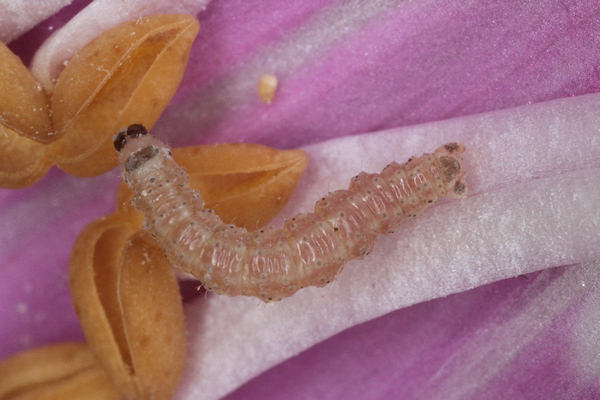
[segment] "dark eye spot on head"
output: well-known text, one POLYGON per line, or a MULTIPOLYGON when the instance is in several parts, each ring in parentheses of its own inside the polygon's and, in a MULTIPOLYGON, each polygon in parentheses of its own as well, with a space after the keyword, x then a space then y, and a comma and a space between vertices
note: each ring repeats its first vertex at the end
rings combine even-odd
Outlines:
POLYGON ((461 194, 465 193, 466 187, 466 186, 463 182, 459 181, 455 184, 454 188, 454 192, 457 194, 461 194))
POLYGON ((113 139, 113 142, 116 150, 120 152, 125 146, 129 138, 133 138, 142 136, 148 133, 147 129, 141 124, 132 124, 118 132, 113 139))
POLYGON ((113 142, 116 150, 119 152, 123 149, 125 145, 127 140, 126 135, 126 131, 122 130, 117 133, 113 139, 113 142))
POLYGON ((158 149, 154 146, 148 146, 141 149, 134 153, 129 157, 125 163, 125 169, 127 172, 131 172, 138 168, 146 162, 158 154, 158 149))
POLYGON ((126 129, 128 138, 129 137, 137 137, 142 136, 148 134, 148 132, 146 128, 141 124, 131 124, 133 125, 129 125, 126 129))
POLYGON ((442 173, 443 171, 445 182, 449 182, 460 172, 461 168, 459 162, 455 158, 447 156, 440 156, 439 160, 442 166, 442 173))
POLYGON ((459 146, 456 142, 452 142, 445 145, 444 146, 445 149, 450 153, 452 153, 458 150, 459 146))

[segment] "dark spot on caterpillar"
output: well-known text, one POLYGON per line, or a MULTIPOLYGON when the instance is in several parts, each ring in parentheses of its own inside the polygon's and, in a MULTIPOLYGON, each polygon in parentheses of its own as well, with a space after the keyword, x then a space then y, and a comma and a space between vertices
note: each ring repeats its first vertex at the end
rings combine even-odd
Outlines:
POLYGON ((127 172, 131 172, 135 170, 158 154, 158 149, 154 146, 147 146, 138 151, 134 153, 129 157, 125 163, 124 167, 127 172))
POLYGON ((339 231, 339 228, 338 227, 334 227, 334 231, 337 231, 335 232, 339 231))
POLYGON ((116 150, 119 152, 123 149, 127 141, 126 134, 126 132, 121 131, 117 133, 113 139, 113 142, 116 150))
POLYGON ((139 124, 132 124, 118 132, 113 139, 113 142, 116 150, 120 152, 126 144, 128 139, 142 136, 148 134, 147 129, 143 125, 139 124))
POLYGON ((148 133, 147 129, 141 124, 130 124, 126 129, 126 133, 128 138, 137 137, 144 136, 142 135, 147 135, 148 133))
POLYGON ((453 153, 454 151, 458 150, 459 146, 456 142, 452 142, 445 145, 444 144, 444 148, 450 153, 453 153))
POLYGON ((461 169, 459 162, 455 159, 451 157, 446 156, 442 156, 438 157, 443 169, 444 179, 445 177, 446 182, 450 182, 453 178, 457 176, 461 169))
POLYGON ((463 182, 459 181, 455 183, 454 192, 457 194, 462 194, 465 192, 466 188, 465 184, 463 182))

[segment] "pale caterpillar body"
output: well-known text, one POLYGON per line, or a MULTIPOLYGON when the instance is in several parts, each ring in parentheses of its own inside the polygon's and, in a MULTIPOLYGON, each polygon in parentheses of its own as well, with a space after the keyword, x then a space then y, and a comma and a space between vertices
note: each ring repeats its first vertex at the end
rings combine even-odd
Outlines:
POLYGON ((251 232, 233 225, 225 225, 215 213, 204 208, 199 194, 190 188, 187 174, 173 159, 167 146, 147 133, 142 125, 132 125, 115 135, 115 147, 119 151, 123 180, 132 188, 134 205, 145 215, 145 227, 160 243, 171 263, 197 277, 208 290, 229 295, 245 295, 258 297, 264 301, 280 300, 307 286, 322 286, 333 280, 347 260, 362 257, 370 252, 379 234, 392 232, 406 217, 414 217, 442 197, 463 197, 466 192, 460 158, 466 148, 456 143, 450 143, 440 147, 432 153, 409 159, 405 164, 391 163, 379 174, 360 173, 352 179, 349 188, 328 193, 315 204, 314 213, 300 214, 285 222, 283 229, 267 229, 251 232))

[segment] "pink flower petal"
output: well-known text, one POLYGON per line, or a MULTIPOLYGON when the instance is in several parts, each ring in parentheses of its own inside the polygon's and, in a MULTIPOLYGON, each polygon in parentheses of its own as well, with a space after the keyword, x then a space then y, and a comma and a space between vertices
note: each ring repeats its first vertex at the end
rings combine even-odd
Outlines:
MULTIPOLYGON (((288 3, 245 0, 216 1, 200 16, 202 27, 180 92, 154 130, 175 145, 247 139, 288 148, 340 136, 418 123, 567 96, 599 91, 599 5, 591 0, 570 4, 553 0, 454 3, 427 1, 340 2, 339 0, 288 3), (263 73, 275 73, 281 79, 274 103, 269 107, 259 102, 255 85, 263 73)), ((524 133, 519 140, 491 141, 493 148, 468 128, 476 126, 491 135, 514 128, 493 117, 479 126, 472 121, 464 127, 459 119, 448 123, 465 130, 471 150, 480 148, 492 164, 469 166, 485 175, 470 174, 468 183, 480 195, 460 203, 464 227, 459 231, 468 238, 467 226, 483 228, 500 215, 498 238, 485 232, 471 256, 449 229, 455 225, 438 223, 449 218, 454 205, 449 201, 405 229, 422 236, 442 226, 441 237, 419 241, 424 248, 445 237, 442 248, 460 247, 458 254, 470 262, 452 272, 433 262, 444 258, 439 250, 418 260, 433 266, 438 276, 418 268, 412 278, 423 277, 405 297, 397 294, 398 270, 385 269, 375 277, 390 277, 391 284, 377 279, 375 289, 359 285, 354 296, 362 296, 350 322, 371 318, 403 304, 475 286, 501 277, 596 256, 597 211, 589 201, 597 194, 590 180, 597 178, 597 154, 592 146, 598 132, 589 130, 590 119, 580 125, 573 117, 577 109, 569 108, 569 123, 564 126, 574 137, 562 135, 564 150, 538 132, 545 119, 547 130, 556 133, 552 123, 563 119, 561 108, 545 114, 532 124, 538 144, 528 140, 529 134, 517 116, 511 120, 524 133), (539 150, 549 144, 555 161, 539 150), (544 205, 535 210, 527 199, 544 205), (375 293, 369 304, 364 293, 375 293)), ((117 175, 110 175, 86 181, 53 172, 32 189, 0 192, 0 221, 7 245, 0 247, 0 358, 24 348, 81 335, 70 304, 65 270, 73 239, 87 222, 111 210, 117 175)), ((224 393, 277 362, 348 326, 342 312, 350 313, 338 286, 352 288, 352 271, 371 270, 376 252, 364 264, 351 263, 331 290, 315 291, 316 297, 338 294, 331 299, 316 299, 315 303, 338 304, 342 313, 324 324, 317 308, 290 315, 314 330, 301 337, 272 334, 273 341, 267 345, 260 329, 235 331, 235 325, 223 325, 222 334, 239 345, 237 355, 203 360, 188 373, 202 386, 206 379, 215 379, 210 394, 224 393), (238 371, 231 371, 236 356, 238 371)), ((518 374, 523 363, 507 363, 507 371, 492 376, 498 382, 488 394, 475 392, 478 398, 503 398, 499 393, 507 382, 520 380, 534 394, 536 389, 579 387, 597 370, 585 352, 593 355, 597 341, 554 341, 554 330, 540 330, 535 340, 538 349, 552 345, 551 360, 565 356, 571 362, 570 345, 579 345, 576 369, 560 364, 561 371, 541 367, 534 385, 518 374)), ((371 153, 390 151, 387 143, 372 141, 372 148, 352 149, 352 160, 330 146, 310 148, 325 169, 327 159, 336 170, 340 186, 348 184, 342 173, 377 168, 371 153)), ((584 317, 555 320, 578 338, 594 338, 594 291, 582 292, 581 303, 589 305, 573 313, 584 317)), ((446 137, 410 127, 393 159, 433 148, 446 137)), ((227 309, 212 311, 216 298, 208 297, 208 306, 199 301, 193 313, 195 331, 200 337, 204 324, 216 342, 216 327, 225 322, 227 309), (202 308, 210 312, 204 320, 200 314, 202 308)), ((296 206, 310 208, 316 197, 338 184, 332 180, 325 186, 311 185, 310 179, 329 179, 313 168, 297 194, 296 206)), ((328 393, 345 393, 342 397, 360 396, 341 376, 329 371, 319 398, 328 393)), ((101 32, 93 21, 118 18, 119 1, 83 19, 90 38, 101 32)), ((445 351, 439 366, 452 359, 453 348, 447 341, 426 342, 438 347, 419 349, 419 340, 408 343, 407 350, 431 358, 437 348, 445 351)), ((393 381, 373 376, 367 386, 383 397, 402 397, 403 392, 393 381)), ((49 49, 44 64, 48 75, 52 65, 59 67, 69 54, 70 41, 80 36, 73 29, 55 54, 68 54, 54 63, 49 49)), ((470 339, 451 329, 450 322, 438 317, 432 330, 457 335, 456 344, 470 339)), ((406 363, 410 373, 402 377, 427 386, 428 372, 406 363)), ((436 390, 451 379, 464 387, 462 380, 449 373, 425 394, 445 396, 436 390)), ((478 297, 472 301, 494 312, 494 298, 478 297)), ((398 251, 397 241, 385 237, 377 248, 398 251)), ((489 338, 519 339, 520 331, 489 338)), ((362 362, 347 353, 343 359, 351 366, 362 362)), ((372 353, 368 360, 374 366, 386 360, 372 353)), ((471 377, 482 390, 487 390, 481 375, 471 377)), ((383 340, 395 337, 395 326, 389 327, 383 340)), ((427 319, 429 314, 407 311, 414 318, 427 319)), ((586 99, 579 115, 591 116, 586 99)), ((494 325, 472 325, 473 329, 493 330, 494 325)), ((597 384, 580 398, 593 398, 597 384)), ((200 388, 189 381, 182 393, 200 388)), ((490 291, 511 289, 495 283, 490 291)), ((339 336, 327 342, 343 347, 339 336)), ((218 344, 211 355, 219 354, 224 344, 218 344)), ((514 310, 503 309, 502 321, 514 310)), ((416 260, 418 255, 414 250, 405 256, 416 260)), ((237 300, 219 300, 233 307, 237 300)), ((317 349, 322 357, 337 356, 317 349)), ((558 296, 569 296, 569 285, 558 296)), ((444 125, 426 128, 442 132, 444 125)))
POLYGON ((6 43, 11 41, 43 20, 55 13, 62 8, 70 4, 74 0, 53 0, 37 1, 34 7, 30 2, 23 0, 0 0, 0 41, 6 43))
POLYGON ((274 3, 242 0, 213 2, 207 11, 199 16, 202 28, 191 54, 189 67, 180 90, 154 129, 178 145, 195 143, 239 140, 263 143, 280 147, 295 147, 330 138, 396 127, 592 92, 599 90, 600 40, 600 3, 592 1, 565 4, 555 0, 545 0, 532 3, 515 0, 496 2, 490 1, 456 2, 385 0, 358 2, 309 0, 292 7, 277 7, 274 3), (277 75, 279 85, 273 104, 265 105, 258 98, 256 91, 258 80, 265 73, 277 75))
POLYGON ((189 0, 173 2, 158 0, 130 0, 126 2, 119 0, 96 0, 84 9, 66 25, 54 34, 40 47, 33 60, 31 67, 32 72, 47 90, 51 90, 57 77, 64 68, 64 63, 72 58, 75 53, 90 41, 101 33, 121 23, 146 15, 165 13, 181 13, 196 14, 205 9, 210 0, 189 0))
POLYGON ((227 400, 268 398, 274 400, 324 399, 479 399, 490 400, 513 399, 527 400, 550 399, 600 399, 600 360, 597 356, 599 336, 600 263, 596 263, 551 269, 479 287, 475 289, 399 310, 364 324, 357 325, 315 346, 254 379, 230 395, 227 400))
POLYGON ((361 170, 378 171, 391 160, 402 160, 446 142, 456 140, 466 145, 465 166, 468 172, 467 183, 472 194, 465 200, 443 202, 416 219, 409 221, 394 234, 381 238, 371 255, 363 260, 351 262, 332 284, 324 288, 308 288, 278 303, 265 306, 255 299, 212 296, 201 302, 187 304, 191 346, 189 366, 179 399, 193 398, 198 392, 209 398, 219 398, 238 385, 291 356, 349 327, 409 305, 463 291, 491 282, 553 266, 600 260, 600 138, 598 134, 600 95, 588 95, 497 112, 329 141, 306 148, 311 162, 294 198, 282 213, 288 217, 299 211, 310 211, 315 200, 329 190, 346 186, 349 178, 361 170))
POLYGON ((72 246, 79 233, 91 221, 113 211, 118 178, 116 172, 90 179, 84 179, 68 176, 55 169, 33 187, 17 191, 0 190, 0 295, 0 359, 21 350, 53 342, 82 338, 81 329, 73 308, 68 283, 68 264, 72 246))

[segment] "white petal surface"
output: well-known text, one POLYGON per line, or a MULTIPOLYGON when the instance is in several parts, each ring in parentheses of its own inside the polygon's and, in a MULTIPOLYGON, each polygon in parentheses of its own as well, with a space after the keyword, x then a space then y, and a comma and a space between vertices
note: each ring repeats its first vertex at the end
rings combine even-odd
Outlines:
POLYGON ((279 303, 265 305, 254 299, 214 296, 186 305, 191 344, 187 372, 177 399, 219 398, 237 386, 275 364, 348 327, 412 304, 462 291, 491 282, 548 267, 600 260, 600 152, 599 117, 600 95, 588 95, 490 113, 335 140, 308 147, 311 164, 283 216, 288 217, 300 211, 310 211, 315 200, 328 191, 346 187, 351 176, 362 170, 378 171, 392 160, 403 160, 414 154, 420 154, 448 141, 458 141, 466 145, 465 165, 470 196, 466 200, 444 201, 416 219, 408 222, 395 234, 382 237, 367 259, 350 262, 334 283, 323 289, 309 288, 279 303))
POLYGON ((14 39, 37 24, 39 22, 54 14, 61 8, 70 4, 74 0, 42 0, 33 2, 26 0, 0 0, 0 41, 7 43, 14 39))

